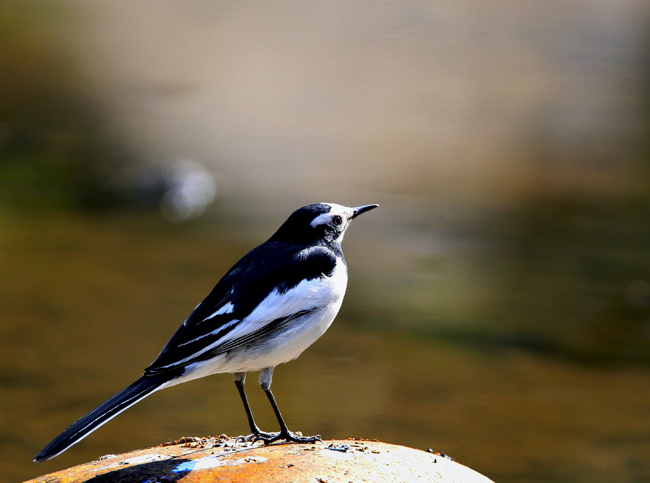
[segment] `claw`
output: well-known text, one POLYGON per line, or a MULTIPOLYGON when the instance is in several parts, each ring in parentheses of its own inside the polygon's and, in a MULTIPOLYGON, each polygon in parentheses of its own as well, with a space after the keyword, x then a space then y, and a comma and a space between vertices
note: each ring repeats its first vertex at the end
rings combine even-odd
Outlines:
POLYGON ((295 433, 289 432, 282 432, 278 433, 274 433, 271 437, 266 437, 260 436, 255 438, 255 441, 261 440, 266 445, 270 444, 274 442, 282 440, 286 442, 297 443, 311 444, 322 440, 320 435, 311 436, 307 437, 299 436, 295 433))
POLYGON ((259 440, 263 440, 266 438, 272 438, 278 435, 280 433, 268 433, 261 431, 245 436, 239 436, 235 439, 235 443, 242 442, 255 442, 259 440))

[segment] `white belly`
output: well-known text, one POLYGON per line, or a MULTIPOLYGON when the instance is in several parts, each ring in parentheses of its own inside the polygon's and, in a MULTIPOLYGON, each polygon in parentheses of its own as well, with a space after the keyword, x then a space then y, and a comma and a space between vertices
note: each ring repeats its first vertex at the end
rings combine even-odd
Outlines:
POLYGON ((347 266, 339 261, 330 277, 302 282, 284 294, 271 293, 253 312, 239 323, 239 327, 231 333, 235 338, 258 329, 273 320, 305 310, 314 309, 311 313, 293 320, 281 329, 265 337, 234 349, 209 360, 190 365, 184 375, 169 384, 173 385, 212 374, 257 371, 295 359, 327 330, 340 310, 347 285, 347 266))

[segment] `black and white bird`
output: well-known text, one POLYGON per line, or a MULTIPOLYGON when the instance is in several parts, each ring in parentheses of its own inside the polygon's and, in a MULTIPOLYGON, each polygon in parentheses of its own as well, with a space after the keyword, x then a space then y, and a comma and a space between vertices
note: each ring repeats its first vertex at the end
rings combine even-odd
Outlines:
POLYGON ((341 307, 347 284, 347 268, 340 244, 352 219, 378 206, 374 204, 351 208, 331 203, 320 203, 306 206, 295 211, 268 241, 249 252, 223 277, 208 296, 197 306, 138 380, 81 418, 52 441, 35 457, 35 461, 46 461, 58 455, 131 406, 158 390, 212 374, 232 373, 246 412, 252 434, 243 439, 270 443, 279 440, 310 443, 320 440, 320 436, 303 437, 289 431, 283 419, 271 389, 274 366, 295 359, 328 329, 341 307), (250 371, 260 371, 259 382, 271 403, 280 426, 279 433, 267 433, 260 430, 254 420, 244 388, 246 374, 250 371))

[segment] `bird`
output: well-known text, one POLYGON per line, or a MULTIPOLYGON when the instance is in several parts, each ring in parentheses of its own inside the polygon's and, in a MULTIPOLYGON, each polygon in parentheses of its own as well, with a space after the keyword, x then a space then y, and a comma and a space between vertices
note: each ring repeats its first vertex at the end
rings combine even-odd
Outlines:
POLYGON ((34 461, 41 462, 56 457, 119 414, 156 391, 213 374, 231 373, 243 404, 251 431, 251 435, 239 437, 246 441, 313 443, 321 440, 321 436, 305 436, 289 431, 271 389, 274 367, 295 359, 328 329, 341 308, 348 280, 347 266, 341 245, 347 229, 354 218, 379 206, 372 204, 352 208, 333 203, 318 203, 305 206, 293 212, 269 239, 249 252, 227 272, 203 301, 197 305, 139 379, 71 425, 35 456, 34 461), (280 432, 263 432, 256 424, 245 391, 246 373, 259 371, 259 383, 270 403, 280 426, 280 432))

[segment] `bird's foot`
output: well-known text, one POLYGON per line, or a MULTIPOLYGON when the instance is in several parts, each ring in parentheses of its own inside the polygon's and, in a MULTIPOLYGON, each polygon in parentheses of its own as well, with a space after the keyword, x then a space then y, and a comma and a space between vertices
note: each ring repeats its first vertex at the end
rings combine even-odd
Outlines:
POLYGON ((318 441, 322 441, 321 435, 310 436, 306 437, 298 432, 294 433, 289 431, 282 431, 278 433, 274 433, 268 437, 263 436, 255 437, 253 441, 263 441, 265 445, 267 445, 277 441, 281 441, 296 443, 304 443, 309 444, 314 443, 318 441))
POLYGON ((236 443, 245 442, 255 442, 261 440, 270 439, 275 437, 280 433, 269 433, 262 431, 258 430, 247 436, 238 436, 235 440, 236 443))

